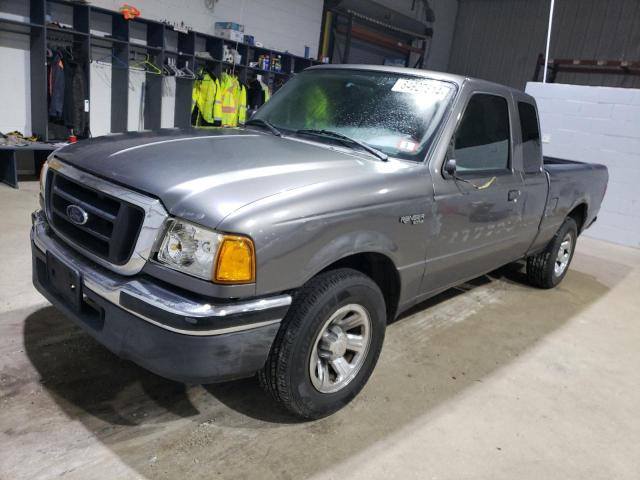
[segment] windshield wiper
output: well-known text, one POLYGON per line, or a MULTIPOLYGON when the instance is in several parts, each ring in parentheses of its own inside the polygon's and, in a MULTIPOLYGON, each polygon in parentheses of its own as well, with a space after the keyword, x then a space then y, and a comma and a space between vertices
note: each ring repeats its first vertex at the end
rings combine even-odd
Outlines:
POLYGON ((281 137, 282 133, 270 122, 268 120, 264 120, 259 118, 255 118, 245 122, 245 125, 253 125, 266 127, 270 132, 276 136, 281 137))
POLYGON ((377 157, 383 161, 388 161, 388 155, 364 142, 355 139, 340 133, 324 129, 301 129, 296 131, 297 134, 312 135, 336 139, 345 143, 353 144, 358 146, 377 157))

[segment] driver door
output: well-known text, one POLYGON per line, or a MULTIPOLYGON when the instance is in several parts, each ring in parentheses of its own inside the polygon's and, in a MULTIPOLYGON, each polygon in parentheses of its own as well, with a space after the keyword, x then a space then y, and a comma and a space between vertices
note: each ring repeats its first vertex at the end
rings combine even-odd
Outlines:
POLYGON ((469 97, 451 140, 451 146, 439 169, 432 171, 434 183, 434 230, 427 244, 427 263, 422 292, 434 292, 470 279, 488 272, 519 257, 523 248, 519 230, 522 219, 519 197, 523 185, 521 176, 512 166, 513 148, 510 102, 503 96, 497 94, 474 92, 469 97), (456 179, 442 173, 442 165, 450 158, 455 158, 457 165, 456 179))

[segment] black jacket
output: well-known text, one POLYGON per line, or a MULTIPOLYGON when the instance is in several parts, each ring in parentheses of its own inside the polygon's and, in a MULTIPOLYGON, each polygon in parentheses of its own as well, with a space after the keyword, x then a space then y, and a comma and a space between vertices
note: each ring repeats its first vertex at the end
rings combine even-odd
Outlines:
POLYGON ((65 67, 63 55, 59 51, 55 51, 49 69, 49 116, 57 120, 62 119, 64 106, 65 92, 65 67))

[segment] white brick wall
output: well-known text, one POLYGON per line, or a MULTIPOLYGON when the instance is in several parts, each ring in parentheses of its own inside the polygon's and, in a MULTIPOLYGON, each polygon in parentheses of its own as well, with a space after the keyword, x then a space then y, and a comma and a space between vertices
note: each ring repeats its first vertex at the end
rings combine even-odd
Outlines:
POLYGON ((535 83, 529 82, 525 91, 535 97, 539 107, 544 155, 603 164, 609 168, 609 185, 597 223, 584 234, 590 236, 640 248, 640 90, 617 88, 535 83))

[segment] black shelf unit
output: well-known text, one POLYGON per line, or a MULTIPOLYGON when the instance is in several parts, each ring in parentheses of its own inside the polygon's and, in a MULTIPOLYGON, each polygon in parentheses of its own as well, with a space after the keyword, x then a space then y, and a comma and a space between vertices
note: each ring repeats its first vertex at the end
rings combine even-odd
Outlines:
MULTIPOLYGON (((47 87, 47 49, 61 39, 70 43, 80 52, 86 77, 86 97, 90 100, 90 65, 93 49, 102 49, 109 52, 124 64, 129 64, 132 52, 144 52, 159 67, 165 64, 167 58, 175 58, 179 68, 188 65, 194 73, 202 64, 218 75, 227 70, 233 70, 240 80, 245 83, 254 75, 261 74, 270 82, 282 83, 292 75, 320 62, 287 53, 237 42, 207 34, 191 31, 187 33, 178 32, 161 22, 140 18, 128 21, 118 12, 86 4, 80 4, 66 0, 26 0, 28 20, 23 21, 0 17, 0 30, 30 37, 31 97, 31 112, 32 132, 44 141, 56 140, 49 126, 47 87), (282 71, 266 70, 248 66, 252 62, 256 62, 260 54, 281 55, 282 71), (223 61, 223 45, 237 50, 242 57, 241 62, 235 64, 223 61), (104 26, 109 23, 111 33, 95 33, 93 25, 104 26), (132 30, 146 31, 145 38, 132 38, 132 30), (195 52, 207 51, 212 59, 200 58, 195 52), (72 25, 67 29, 46 21, 72 25), (55 18, 60 14, 63 18, 55 18)), ((127 131, 128 107, 129 69, 120 67, 112 61, 111 74, 111 133, 127 131)), ((144 121, 144 129, 159 129, 161 125, 162 91, 163 76, 147 72, 146 77, 144 121)), ((189 127, 190 123, 193 79, 176 78, 174 123, 176 127, 189 127)))

